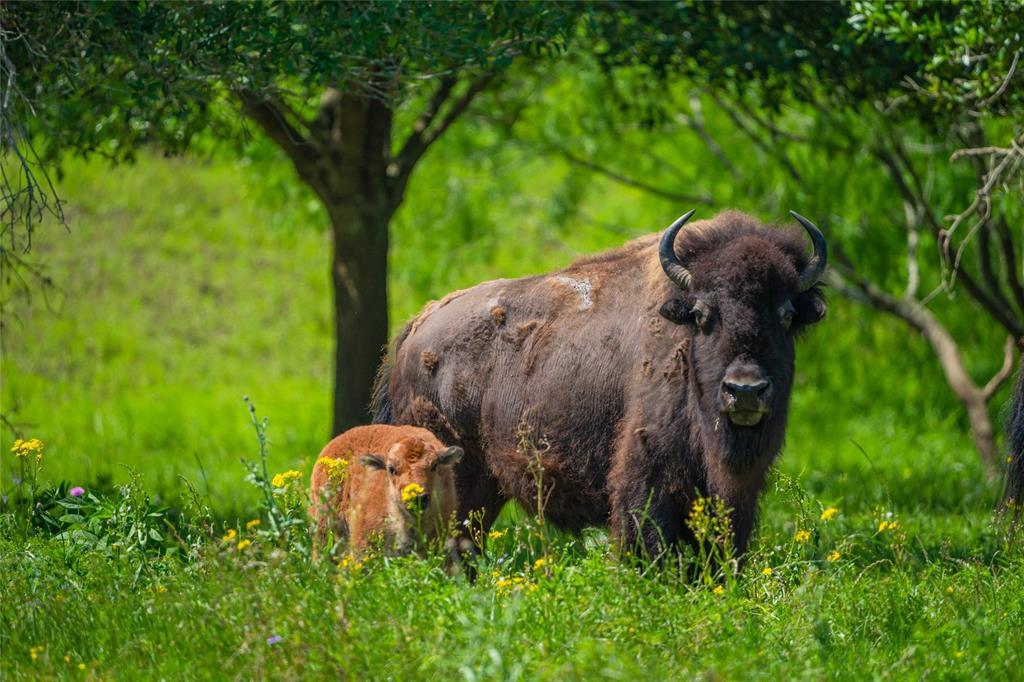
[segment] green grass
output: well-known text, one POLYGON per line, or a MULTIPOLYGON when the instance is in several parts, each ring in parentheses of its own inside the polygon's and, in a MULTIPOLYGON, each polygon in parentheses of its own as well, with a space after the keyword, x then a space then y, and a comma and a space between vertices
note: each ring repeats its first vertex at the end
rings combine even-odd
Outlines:
MULTIPOLYGON (((965 423, 927 347, 897 323, 833 297, 828 319, 801 344, 790 426, 777 481, 796 480, 811 500, 804 512, 793 489, 766 491, 758 535, 743 575, 721 595, 661 567, 642 574, 614 556, 601 530, 555 541, 551 576, 530 569, 540 553, 514 509, 501 518, 510 532, 474 585, 426 560, 373 560, 354 574, 278 552, 265 540, 241 554, 223 549, 215 536, 191 559, 114 557, 0 527, 0 667, 6 680, 58 677, 225 679, 342 677, 347 679, 686 678, 1021 678, 1024 558, 990 517, 1000 488, 982 476, 965 423), (510 592, 497 581, 516 575, 538 588, 510 592), (876 530, 888 511, 900 522, 897 532, 876 530), (834 521, 817 521, 822 505, 842 509, 834 521), (798 529, 816 530, 808 546, 793 541, 798 529)), ((328 432, 331 342, 327 239, 322 211, 275 166, 146 157, 130 169, 72 162, 61 186, 70 203, 70 233, 50 225, 38 233, 33 257, 49 269, 58 289, 8 301, 3 322, 2 412, 46 445, 44 479, 110 492, 136 469, 155 501, 181 509, 184 476, 208 497, 217 529, 255 515, 257 492, 243 482, 242 460, 258 453, 241 397, 248 394, 271 423, 270 467, 309 469, 328 432)), ((426 161, 395 224, 391 288, 394 327, 429 299, 484 279, 543 271, 660 225, 675 209, 650 202, 631 214, 635 194, 607 185, 581 187, 564 166, 532 162, 505 149, 484 161, 462 161, 457 138, 426 161), (566 192, 593 207, 589 215, 564 214, 566 192)), ((11 491, 10 434, 0 436, 1 488, 11 491)), ((992 371, 983 359, 972 369, 992 371)))

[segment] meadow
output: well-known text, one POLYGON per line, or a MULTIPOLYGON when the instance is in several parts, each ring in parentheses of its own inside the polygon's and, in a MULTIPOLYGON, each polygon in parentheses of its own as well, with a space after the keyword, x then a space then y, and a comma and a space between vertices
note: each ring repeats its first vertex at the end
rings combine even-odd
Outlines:
MULTIPOLYGON (((69 202, 68 231, 51 224, 37 232, 32 258, 45 266, 56 284, 8 299, 2 322, 2 411, 25 437, 43 441, 40 496, 51 521, 29 532, 23 508, 7 506, 0 516, 0 663, 4 679, 308 679, 577 679, 590 678, 859 679, 872 678, 1019 679, 1024 668, 1024 552, 1004 522, 992 515, 1002 487, 979 467, 964 420, 925 344, 897 323, 833 295, 827 320, 801 342, 787 444, 761 505, 761 523, 742 572, 691 580, 672 562, 645 567, 618 555, 601 528, 571 537, 537 524, 522 510, 507 508, 480 563, 478 581, 446 574, 440 557, 314 563, 309 557, 293 489, 267 505, 267 480, 246 481, 245 461, 260 462, 260 447, 243 395, 268 419, 267 473, 300 470, 303 481, 328 434, 332 339, 325 218, 317 203, 276 165, 253 153, 239 161, 143 156, 137 164, 113 169, 101 162, 69 161, 60 185, 69 202), (270 530, 280 520, 295 524, 282 533, 270 530)), ((565 164, 531 162, 514 149, 468 161, 457 136, 426 161, 395 224, 391 266, 392 322, 396 329, 428 300, 485 279, 537 273, 664 226, 679 210, 610 184, 584 182, 565 164)), ((14 500, 23 476, 7 430, 0 437, 3 494, 14 500)), ((998 358, 980 357, 971 363, 980 376, 990 373, 998 358)), ((999 339, 995 330, 980 329, 981 340, 999 339)))

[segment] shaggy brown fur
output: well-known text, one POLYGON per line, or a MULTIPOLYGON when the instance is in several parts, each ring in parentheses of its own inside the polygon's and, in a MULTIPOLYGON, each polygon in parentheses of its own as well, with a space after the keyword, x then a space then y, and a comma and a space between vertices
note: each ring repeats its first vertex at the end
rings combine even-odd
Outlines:
POLYGON ((484 509, 488 525, 506 500, 515 499, 530 509, 537 501, 529 463, 516 448, 521 423, 551 444, 544 458, 544 481, 552 486, 544 516, 565 529, 608 523, 623 544, 656 552, 665 544, 692 539, 684 521, 696 495, 718 494, 732 508, 737 547, 742 552, 754 525, 757 500, 766 472, 782 446, 794 368, 794 341, 798 331, 822 318, 826 307, 817 287, 799 294, 798 279, 809 260, 805 237, 798 229, 771 229, 741 213, 730 212, 683 228, 674 246, 693 276, 691 287, 682 291, 665 276, 658 259, 658 234, 652 234, 547 275, 479 284, 440 305, 429 305, 398 338, 393 368, 382 368, 376 420, 421 425, 458 438, 467 455, 456 470, 460 520, 472 510, 484 509), (772 382, 762 421, 754 425, 735 424, 723 407, 723 380, 736 364, 754 368, 772 382), (429 348, 440 363, 433 374, 424 367, 419 355, 429 348), (493 309, 501 307, 504 332, 493 333, 493 309), (693 312, 698 305, 709 314, 700 324, 693 312), (793 314, 791 327, 780 321, 786 308, 793 314))
POLYGON ((447 448, 430 432, 422 428, 373 425, 353 428, 330 441, 323 449, 313 470, 310 488, 310 514, 316 523, 317 544, 321 546, 332 529, 337 537, 348 537, 353 552, 363 551, 374 536, 381 536, 387 551, 405 552, 412 549, 417 539, 417 520, 413 510, 420 506, 422 529, 426 541, 443 536, 457 509, 453 466, 462 456, 461 448, 447 448), (347 464, 341 475, 331 476, 331 469, 322 462, 323 458, 344 460, 347 464), (412 483, 423 488, 423 495, 407 502, 402 499, 402 493, 412 483))

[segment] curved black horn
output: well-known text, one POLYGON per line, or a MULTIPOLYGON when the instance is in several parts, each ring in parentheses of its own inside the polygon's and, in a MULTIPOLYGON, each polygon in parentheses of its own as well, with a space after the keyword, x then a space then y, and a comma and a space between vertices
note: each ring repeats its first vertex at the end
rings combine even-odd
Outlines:
POLYGON ((696 209, 692 209, 678 219, 664 232, 660 241, 659 252, 659 258, 664 271, 668 278, 680 288, 684 290, 688 288, 691 280, 691 273, 679 261, 675 253, 674 244, 676 236, 683 225, 692 217, 696 209))
POLYGON ((799 292, 805 292, 816 284, 826 269, 828 253, 827 243, 823 234, 816 226, 807 219, 794 211, 790 211, 791 215, 801 224, 811 239, 813 250, 811 258, 807 266, 799 275, 799 292))

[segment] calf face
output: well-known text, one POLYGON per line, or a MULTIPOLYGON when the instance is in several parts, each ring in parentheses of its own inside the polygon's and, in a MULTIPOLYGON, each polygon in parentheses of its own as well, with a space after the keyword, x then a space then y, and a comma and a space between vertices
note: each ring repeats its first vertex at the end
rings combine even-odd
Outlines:
POLYGON ((461 460, 464 451, 459 447, 453 446, 441 451, 416 438, 408 438, 395 443, 384 455, 364 454, 359 461, 366 469, 382 471, 388 478, 387 491, 389 514, 393 521, 403 521, 408 525, 418 518, 431 523, 425 525, 424 530, 431 534, 441 529, 434 527, 447 521, 444 516, 455 510, 453 466, 461 460))

